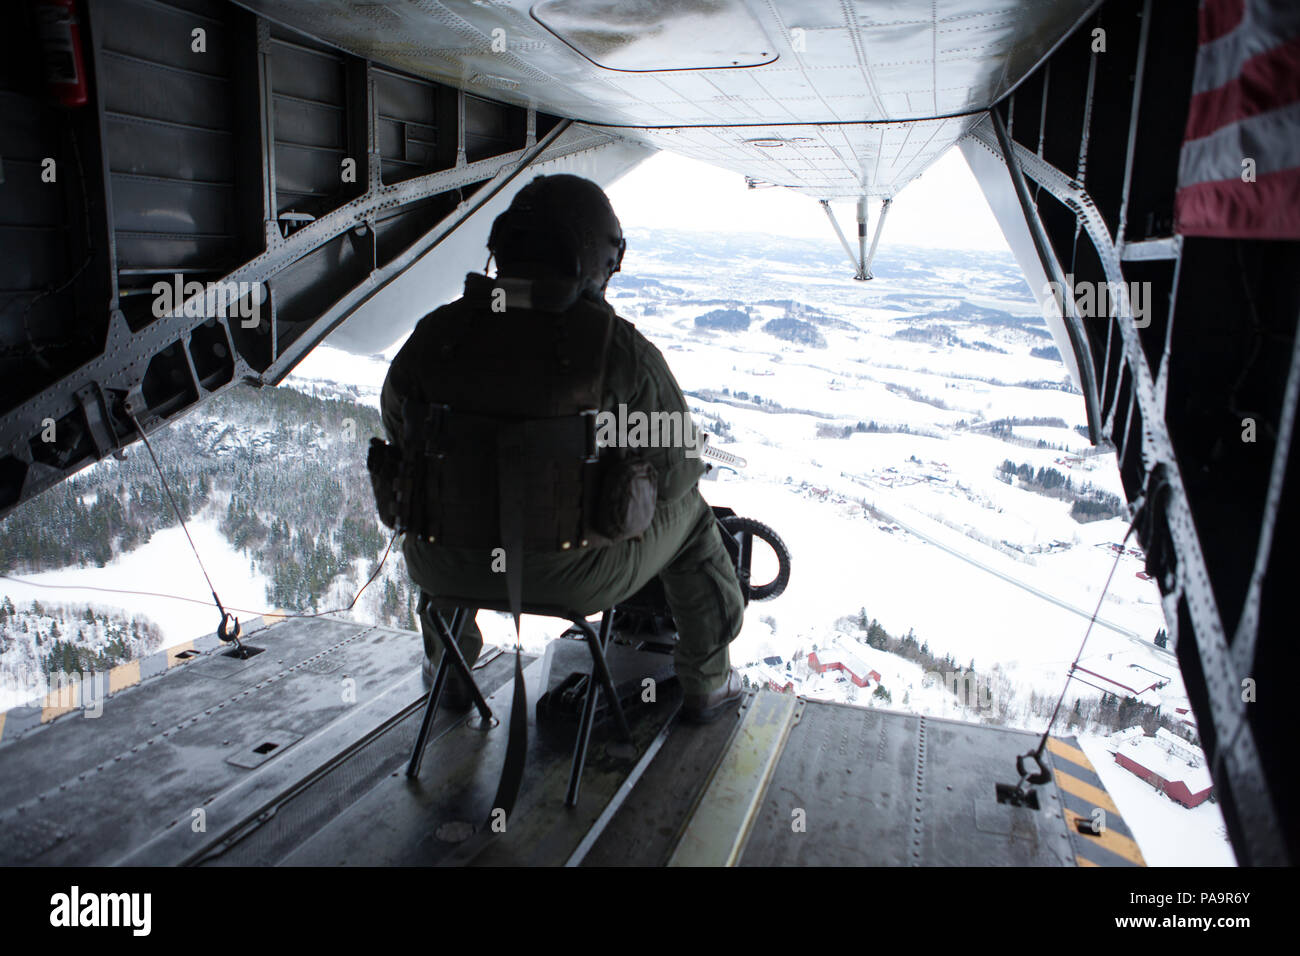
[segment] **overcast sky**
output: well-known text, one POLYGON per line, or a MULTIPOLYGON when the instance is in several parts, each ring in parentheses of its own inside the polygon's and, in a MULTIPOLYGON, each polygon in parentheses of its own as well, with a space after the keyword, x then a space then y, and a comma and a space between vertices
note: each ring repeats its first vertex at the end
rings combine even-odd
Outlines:
MULTIPOLYGON (((838 242, 816 199, 783 188, 747 189, 742 175, 662 151, 633 170, 607 191, 624 228, 674 228, 698 231, 755 232, 823 239, 832 244, 838 242)), ((959 150, 953 148, 898 195, 890 211, 881 240, 881 251, 891 243, 938 248, 1004 250, 1008 248, 977 184, 959 150)), ((841 227, 851 243, 855 243, 856 225, 854 203, 834 204, 841 227)), ((874 231, 880 201, 871 201, 869 228, 874 231)))

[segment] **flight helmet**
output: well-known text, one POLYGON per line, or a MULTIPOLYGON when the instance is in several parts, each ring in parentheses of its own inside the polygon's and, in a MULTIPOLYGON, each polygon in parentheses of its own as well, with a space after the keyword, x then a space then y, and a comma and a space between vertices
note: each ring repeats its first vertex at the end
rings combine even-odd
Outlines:
POLYGON ((517 193, 508 209, 495 220, 487 244, 496 261, 499 274, 510 277, 539 278, 563 277, 577 280, 581 294, 600 299, 611 276, 620 269, 625 246, 620 223, 605 193, 594 181, 568 174, 538 176, 517 193))

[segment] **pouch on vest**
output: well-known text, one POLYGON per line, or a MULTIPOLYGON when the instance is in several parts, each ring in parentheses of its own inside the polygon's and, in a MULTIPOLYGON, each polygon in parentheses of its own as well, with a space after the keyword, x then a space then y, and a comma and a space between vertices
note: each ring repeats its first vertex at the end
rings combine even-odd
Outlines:
POLYGON ((650 462, 636 459, 608 460, 602 477, 596 512, 596 531, 614 542, 638 536, 648 528, 653 518, 658 494, 658 477, 656 469, 650 462))
POLYGON ((395 449, 379 438, 371 438, 367 459, 367 466, 380 520, 386 526, 395 530, 399 529, 399 513, 396 489, 397 480, 401 465, 401 457, 395 449))

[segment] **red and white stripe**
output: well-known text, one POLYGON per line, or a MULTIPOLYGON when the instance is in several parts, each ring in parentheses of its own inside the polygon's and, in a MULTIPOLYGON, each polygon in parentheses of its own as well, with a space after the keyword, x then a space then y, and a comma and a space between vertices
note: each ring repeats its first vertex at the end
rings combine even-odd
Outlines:
POLYGON ((1175 228, 1181 235, 1231 238, 1300 239, 1300 3, 1295 0, 1202 0, 1199 12, 1199 46, 1186 131, 1180 159, 1175 228), (1254 160, 1254 182, 1243 181, 1244 160, 1254 160))

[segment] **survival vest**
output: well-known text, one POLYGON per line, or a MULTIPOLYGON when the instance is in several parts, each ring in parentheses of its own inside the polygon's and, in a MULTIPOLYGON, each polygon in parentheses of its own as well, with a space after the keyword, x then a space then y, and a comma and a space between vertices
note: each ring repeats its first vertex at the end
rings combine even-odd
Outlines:
POLYGON ((658 481, 652 464, 596 444, 596 417, 603 397, 606 357, 616 316, 607 304, 576 296, 576 287, 566 282, 496 279, 470 274, 463 299, 421 321, 408 345, 419 359, 418 394, 403 395, 401 434, 392 445, 372 438, 367 464, 381 520, 389 527, 450 547, 492 548, 512 540, 526 551, 546 552, 598 546, 641 534, 653 519, 658 481))

